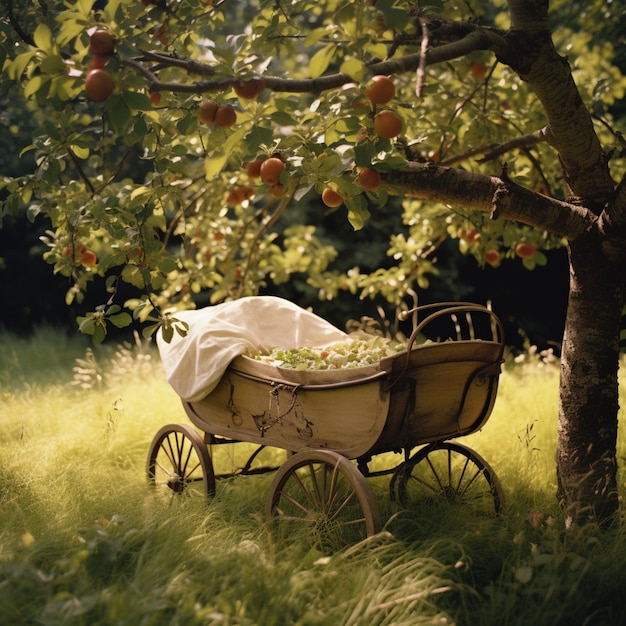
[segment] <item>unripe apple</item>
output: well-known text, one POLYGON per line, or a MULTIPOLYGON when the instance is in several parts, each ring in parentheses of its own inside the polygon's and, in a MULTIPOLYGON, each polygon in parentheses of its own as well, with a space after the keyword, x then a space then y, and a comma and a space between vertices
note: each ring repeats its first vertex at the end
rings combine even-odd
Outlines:
POLYGON ((102 29, 96 29, 90 37, 90 50, 95 55, 102 55, 109 56, 113 54, 115 48, 115 44, 113 36, 108 30, 102 29))
POLYGON ((401 133, 403 124, 401 119, 395 111, 387 109, 380 112, 374 117, 374 131, 381 137, 391 139, 397 136, 401 133))
POLYGON ((236 123, 237 119, 237 115, 235 109, 230 105, 223 105, 219 106, 215 113, 214 121, 219 127, 224 128, 228 128, 232 126, 236 123))
POLYGON ((85 81, 85 90, 92 99, 97 102, 102 102, 108 99, 114 91, 115 84, 110 74, 105 69, 96 69, 88 72, 85 81))
POLYGON ((357 178, 358 182, 362 189, 375 191, 381 187, 382 181, 380 173, 376 169, 372 168, 365 168, 360 171, 357 178))
POLYGON ((281 175, 285 168, 284 162, 279 157, 271 157, 262 162, 260 169, 260 177, 263 182, 271 187, 279 183, 281 175))
POLYGON ((484 252, 483 258, 490 266, 495 266, 499 263, 500 259, 500 254, 498 250, 493 249, 489 249, 484 252))
POLYGON ((344 201, 344 197, 338 192, 333 189, 329 188, 325 188, 322 193, 322 200, 326 206, 331 208, 335 208, 341 205, 344 201))
POLYGON ((264 79, 253 79, 244 82, 240 85, 235 85, 233 88, 238 97, 245 99, 254 99, 260 95, 266 88, 266 83, 264 79))
POLYGON ((216 101, 210 100, 204 100, 199 104, 199 109, 198 118, 200 122, 211 125, 216 125, 215 119, 216 113, 219 107, 216 101))
POLYGON ((373 77, 366 87, 365 90, 365 95, 372 104, 382 105, 387 104, 395 95, 395 87, 393 81, 388 76, 378 75, 373 77))
POLYGON ((530 243, 526 242, 520 242, 515 246, 515 251, 518 256, 523 259, 530 259, 535 255, 536 251, 536 246, 530 243))

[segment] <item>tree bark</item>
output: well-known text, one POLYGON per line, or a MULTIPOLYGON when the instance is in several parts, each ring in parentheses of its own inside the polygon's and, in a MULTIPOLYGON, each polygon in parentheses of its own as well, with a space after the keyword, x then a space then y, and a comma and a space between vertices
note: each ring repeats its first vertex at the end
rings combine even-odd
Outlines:
POLYGON ((623 281, 602 255, 600 242, 594 233, 572 242, 569 250, 570 266, 570 287, 565 335, 562 347, 557 457, 558 496, 573 522, 583 523, 592 519, 604 524, 611 520, 618 507, 616 472, 616 442, 617 438, 619 338, 624 294, 623 281))

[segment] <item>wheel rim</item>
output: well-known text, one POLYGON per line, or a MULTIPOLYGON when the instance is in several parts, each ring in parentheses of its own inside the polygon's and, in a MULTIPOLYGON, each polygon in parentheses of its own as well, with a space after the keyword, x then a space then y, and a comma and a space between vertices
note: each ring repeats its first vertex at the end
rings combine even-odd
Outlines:
POLYGON ((147 463, 147 475, 149 483, 162 492, 188 497, 212 497, 215 493, 215 480, 212 462, 205 443, 195 430, 184 424, 166 425, 157 432, 150 446, 147 463))
POLYGON ((336 453, 328 451, 301 452, 290 458, 278 471, 268 493, 267 508, 268 518, 281 533, 302 536, 305 532, 321 549, 338 548, 363 539, 378 532, 381 526, 378 508, 369 484, 356 467, 347 459, 336 453))
POLYGON ((422 505, 431 502, 446 502, 471 508, 473 512, 491 514, 500 512, 504 503, 503 491, 494 471, 480 455, 465 446, 450 442, 443 442, 422 449, 410 459, 396 470, 391 481, 391 496, 405 507, 409 508, 418 504, 422 505))

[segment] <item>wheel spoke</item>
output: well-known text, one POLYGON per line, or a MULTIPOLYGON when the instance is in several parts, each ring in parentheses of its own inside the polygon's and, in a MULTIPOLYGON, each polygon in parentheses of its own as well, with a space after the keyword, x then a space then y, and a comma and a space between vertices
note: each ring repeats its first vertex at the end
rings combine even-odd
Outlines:
POLYGON ((463 496, 475 485, 477 480, 482 477, 488 481, 488 478, 485 469, 477 468, 472 477, 468 479, 463 489, 461 489, 461 481, 459 481, 459 494, 463 496))
MULTIPOLYGON (((463 468, 459 474, 458 480, 455 486, 455 490, 459 493, 461 492, 461 485, 463 482, 464 477, 470 462, 470 457, 466 457, 463 468)), ((449 450, 448 453, 450 460, 452 456, 452 451, 449 450)))
POLYGON ((314 495, 310 496, 310 500, 313 506, 319 509, 322 508, 325 499, 327 479, 327 467, 323 466, 321 469, 321 483, 320 485, 319 474, 314 463, 308 463, 308 469, 312 486, 312 491, 314 495))
POLYGON ((187 471, 183 473, 184 480, 185 484, 195 483, 200 482, 204 480, 204 476, 201 470, 199 462, 197 463, 191 471, 187 471), (198 476, 195 472, 200 468, 200 473, 198 476))
MULTIPOLYGON (((355 491, 351 491, 347 495, 335 510, 330 519, 333 521, 337 519, 345 509, 349 503, 353 501, 355 495, 356 495, 355 491)), ((330 512, 330 508, 327 510, 330 512)))
POLYGON ((315 473, 313 464, 309 464, 306 469, 304 467, 301 473, 305 476, 300 477, 300 472, 296 471, 294 472, 292 477, 307 501, 314 507, 320 499, 317 483, 315 477, 315 473), (310 475, 311 485, 312 489, 307 486, 304 481, 306 478, 307 469, 310 475))
MULTIPOLYGON (((426 461, 438 486, 440 490, 444 490, 444 485, 441 480, 438 470, 435 467, 431 459, 426 456, 426 461)), ((448 481, 450 481, 450 469, 448 466, 448 481)), ((433 491, 435 491, 435 487, 432 487, 433 491)))
POLYGON ((409 482, 413 483, 417 483, 423 486, 434 494, 436 494, 442 491, 443 487, 441 483, 438 479, 439 478, 432 467, 435 481, 425 479, 419 476, 411 474, 409 470, 407 470, 407 475, 405 481, 405 486, 408 486, 409 482))
POLYGON ((170 478, 174 477, 175 474, 172 472, 166 467, 157 459, 155 465, 155 469, 156 467, 160 468, 167 477, 170 478))
POLYGON ((169 460, 174 470, 175 471, 179 470, 178 469, 176 461, 176 457, 171 441, 169 434, 164 442, 167 443, 167 448, 163 445, 162 449, 165 454, 169 460))
POLYGON ((300 509, 303 513, 307 514, 311 512, 311 510, 305 507, 301 502, 301 501, 291 496, 290 494, 283 490, 279 491, 279 496, 295 506, 296 508, 300 509))

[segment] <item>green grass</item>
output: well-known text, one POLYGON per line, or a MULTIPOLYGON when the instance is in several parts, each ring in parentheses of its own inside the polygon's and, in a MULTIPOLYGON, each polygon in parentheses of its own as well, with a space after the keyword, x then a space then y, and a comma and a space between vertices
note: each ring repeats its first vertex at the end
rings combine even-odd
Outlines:
MULTIPOLYGON (((212 503, 162 498, 148 489, 145 478, 146 454, 154 433, 164 424, 187 421, 178 398, 165 382, 156 353, 148 347, 101 348, 91 352, 83 341, 66 339, 61 333, 44 329, 29 341, 1 335, 0 365, 0 625, 90 625, 349 625, 353 626, 443 624, 470 625, 616 625, 625 623, 626 553, 623 524, 602 532, 592 526, 567 530, 555 500, 555 455, 558 366, 540 366, 534 357, 504 370, 494 412, 483 430, 461 440, 482 455, 496 471, 506 492, 507 509, 499 518, 474 517, 458 506, 444 505, 409 511, 393 509, 381 480, 373 481, 387 523, 382 534, 335 552, 321 553, 303 537, 279 541, 264 521, 265 496, 273 475, 238 477, 221 481, 212 503)), ((626 448, 621 434, 620 464, 626 448)), ((283 459, 284 451, 272 451, 276 459, 283 459)))

